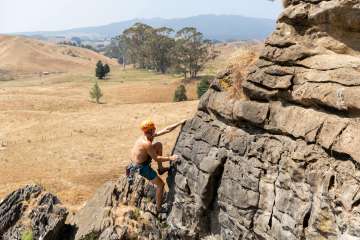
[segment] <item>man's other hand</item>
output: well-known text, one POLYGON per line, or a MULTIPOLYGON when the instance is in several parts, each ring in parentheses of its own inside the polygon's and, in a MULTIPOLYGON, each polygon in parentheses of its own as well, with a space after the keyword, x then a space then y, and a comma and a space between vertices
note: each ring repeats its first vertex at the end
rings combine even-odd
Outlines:
POLYGON ((171 161, 175 161, 179 159, 179 156, 177 155, 173 155, 169 157, 170 162, 171 161))

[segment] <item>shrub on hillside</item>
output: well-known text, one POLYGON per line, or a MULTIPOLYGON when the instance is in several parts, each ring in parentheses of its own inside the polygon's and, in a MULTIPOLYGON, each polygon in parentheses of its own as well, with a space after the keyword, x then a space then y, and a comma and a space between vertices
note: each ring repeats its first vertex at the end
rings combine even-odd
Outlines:
POLYGON ((198 82, 197 89, 197 94, 200 99, 202 95, 208 90, 210 85, 208 79, 204 78, 203 77, 199 83, 198 82))
POLYGON ((90 91, 90 96, 93 100, 94 98, 97 104, 101 103, 100 102, 100 99, 103 95, 101 90, 97 82, 95 82, 95 83, 91 90, 90 91))
POLYGON ((98 79, 102 79, 104 78, 106 74, 104 66, 102 62, 100 61, 98 61, 96 65, 96 67, 95 74, 98 79))
POLYGON ((179 85, 175 91, 174 97, 174 101, 176 102, 185 101, 188 99, 186 95, 186 90, 184 85, 179 85))
POLYGON ((110 68, 108 64, 105 64, 104 67, 105 76, 110 73, 110 68))

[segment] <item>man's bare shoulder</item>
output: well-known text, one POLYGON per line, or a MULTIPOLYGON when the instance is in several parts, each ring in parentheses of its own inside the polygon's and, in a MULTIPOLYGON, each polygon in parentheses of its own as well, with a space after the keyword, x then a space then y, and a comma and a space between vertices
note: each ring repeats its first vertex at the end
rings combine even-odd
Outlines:
POLYGON ((151 142, 147 140, 142 137, 141 137, 136 141, 136 145, 143 148, 148 148, 152 146, 152 143, 151 142))
POLYGON ((144 140, 142 145, 145 149, 149 149, 152 148, 152 143, 149 141, 144 140))

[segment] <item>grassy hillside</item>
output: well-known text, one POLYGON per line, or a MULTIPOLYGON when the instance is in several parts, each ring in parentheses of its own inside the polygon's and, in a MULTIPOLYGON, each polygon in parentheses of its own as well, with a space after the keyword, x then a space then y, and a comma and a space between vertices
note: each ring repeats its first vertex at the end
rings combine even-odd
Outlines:
POLYGON ((2 71, 7 73, 7 75, 13 75, 17 76, 26 74, 53 73, 81 72, 86 71, 94 71, 94 67, 97 61, 100 60, 111 65, 117 65, 116 61, 110 59, 102 55, 87 49, 49 43, 28 38, 0 35, 0 75, 2 71))
MULTIPOLYGON (((58 67, 63 67, 69 72, 40 76, 36 74, 15 78, 11 81, 0 81, 0 120, 1 124, 0 141, 0 199, 13 190, 32 182, 40 183, 50 191, 58 195, 65 204, 75 210, 104 182, 117 178, 124 173, 125 166, 130 162, 129 155, 133 143, 141 134, 138 126, 143 119, 150 117, 154 119, 159 129, 186 118, 190 118, 195 114, 197 107, 196 85, 199 80, 191 81, 186 85, 188 96, 192 101, 176 103, 172 102, 175 89, 182 81, 182 76, 160 74, 145 70, 123 69, 118 65, 111 66, 112 70, 108 79, 98 81, 105 96, 101 99, 103 104, 96 104, 89 99, 89 91, 95 81, 94 72, 94 61, 90 61, 82 67, 72 67, 72 61, 65 64, 61 61, 58 67)), ((207 70, 201 75, 214 74, 226 64, 236 61, 240 63, 249 56, 249 45, 240 44, 218 45, 221 55, 207 66, 207 70), (245 54, 235 55, 236 52, 245 54)), ((45 49, 41 42, 28 41, 30 48, 24 50, 52 58, 59 54, 54 45, 54 54, 38 49, 45 49), (32 47, 33 43, 41 45, 32 47)), ((165 154, 169 154, 177 136, 177 131, 158 139, 164 143, 165 154)), ((31 70, 38 66, 29 58, 22 58, 22 66, 27 66, 31 70)), ((46 60, 36 59, 46 65, 46 60)), ((14 39, 22 43, 22 39, 14 39)))

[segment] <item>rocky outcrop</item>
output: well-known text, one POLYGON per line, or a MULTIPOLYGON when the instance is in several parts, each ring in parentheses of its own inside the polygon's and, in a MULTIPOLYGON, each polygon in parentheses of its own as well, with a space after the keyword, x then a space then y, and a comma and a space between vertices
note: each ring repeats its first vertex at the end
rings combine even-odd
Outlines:
POLYGON ((173 230, 181 238, 197 239, 210 234, 219 234, 226 239, 360 239, 360 154, 358 150, 360 143, 359 109, 360 61, 360 5, 358 1, 344 0, 291 0, 286 2, 287 7, 279 18, 276 31, 268 39, 259 60, 249 73, 242 87, 248 99, 238 100, 232 99, 223 87, 222 79, 225 75, 228 83, 229 74, 222 74, 213 83, 210 90, 202 97, 197 115, 184 126, 174 151, 182 157, 174 176, 175 182, 171 190, 174 201, 168 220, 173 230))
POLYGON ((20 240, 23 235, 27 232, 30 232, 34 239, 53 240, 62 239, 62 229, 64 229, 66 216, 67 216, 67 210, 62 207, 58 199, 53 195, 44 191, 40 186, 34 185, 29 185, 12 193, 0 203, 0 239, 5 240, 20 240))
POLYGON ((155 190, 153 186, 149 184, 140 176, 136 176, 133 182, 130 185, 126 177, 121 177, 119 180, 105 183, 84 206, 80 211, 75 214, 68 214, 67 210, 61 206, 58 199, 51 194, 46 192, 39 186, 35 185, 27 186, 12 193, 5 200, 0 203, 0 240, 19 240, 28 234, 35 240, 124 240, 135 239, 144 240, 171 239, 168 226, 165 221, 166 215, 155 216, 155 190))
POLYGON ((137 175, 135 179, 130 185, 126 177, 121 178, 117 181, 113 182, 109 182, 102 186, 78 213, 68 218, 68 224, 74 227, 75 233, 72 239, 79 240, 87 239, 112 240, 143 239, 164 239, 166 234, 166 230, 163 226, 161 221, 161 216, 155 216, 155 191, 154 187, 146 183, 145 179, 137 175))
MULTIPOLYGON (((139 176, 130 186, 125 178, 105 184, 77 214, 68 218, 66 226, 74 231, 67 231, 67 238, 79 240, 88 239, 206 239, 210 236, 220 235, 222 239, 287 239, 360 239, 360 154, 358 150, 360 143, 360 101, 360 3, 356 0, 288 0, 284 2, 286 8, 279 18, 276 31, 270 36, 259 59, 242 84, 246 99, 233 99, 226 89, 233 82, 231 72, 224 72, 213 82, 210 89, 201 99, 196 116, 184 125, 173 151, 180 156, 168 178, 169 191, 167 199, 170 214, 157 218, 153 215, 154 205, 154 189, 139 176)), ((61 210, 55 197, 44 193, 39 187, 33 186, 19 190, 11 195, 0 204, 0 235, 5 239, 18 239, 20 234, 28 225, 20 219, 29 219, 37 240, 40 235, 50 237, 45 239, 56 239, 53 234, 62 226, 66 210, 61 210)))

